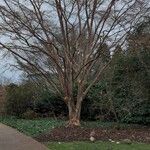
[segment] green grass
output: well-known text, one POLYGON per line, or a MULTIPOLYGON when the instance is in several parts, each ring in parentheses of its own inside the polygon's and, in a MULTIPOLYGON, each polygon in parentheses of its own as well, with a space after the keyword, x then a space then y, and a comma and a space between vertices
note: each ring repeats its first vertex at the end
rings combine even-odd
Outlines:
POLYGON ((124 144, 119 144, 107 142, 97 142, 93 143, 89 142, 48 142, 50 143, 46 144, 50 150, 150 150, 150 145, 148 144, 146 144, 134 143, 130 145, 124 144))
POLYGON ((0 122, 7 125, 12 127, 27 135, 32 136, 32 137, 37 135, 43 132, 47 132, 46 131, 62 125, 64 124, 64 121, 51 119, 42 119, 32 120, 18 119, 15 117, 0 117, 0 122))

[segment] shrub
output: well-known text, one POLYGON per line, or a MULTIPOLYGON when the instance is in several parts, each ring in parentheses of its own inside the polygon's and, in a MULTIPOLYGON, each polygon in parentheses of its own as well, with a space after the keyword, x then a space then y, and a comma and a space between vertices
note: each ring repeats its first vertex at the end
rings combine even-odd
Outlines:
POLYGON ((32 109, 41 116, 44 117, 60 117, 64 116, 64 118, 67 114, 67 107, 66 105, 59 96, 53 94, 48 91, 43 91, 45 92, 41 92, 41 96, 39 100, 35 101, 35 102, 32 109))
POLYGON ((10 84, 6 89, 6 108, 7 114, 15 116, 21 117, 22 114, 26 112, 26 111, 29 107, 31 103, 33 96, 32 92, 25 86, 27 85, 21 85, 19 86, 14 84, 10 84))
POLYGON ((135 123, 150 124, 150 101, 149 103, 150 95, 150 78, 149 69, 148 69, 150 65, 148 61, 150 57, 150 53, 147 53, 147 55, 144 54, 147 52, 143 53, 143 51, 140 55, 140 59, 136 54, 132 55, 128 54, 121 56, 119 56, 116 62, 111 80, 110 92, 112 96, 113 102, 115 107, 114 107, 119 120, 123 122, 131 123, 135 123))
POLYGON ((35 117, 62 117, 67 115, 67 109, 66 104, 62 101, 60 97, 49 92, 48 90, 44 89, 44 90, 38 87, 36 87, 32 82, 32 84, 28 82, 20 85, 10 84, 7 88, 6 93, 7 105, 6 103, 7 114, 19 117, 31 119, 35 117))
POLYGON ((35 119, 40 117, 39 114, 38 114, 32 110, 31 109, 27 109, 26 112, 23 113, 22 116, 23 119, 35 119))

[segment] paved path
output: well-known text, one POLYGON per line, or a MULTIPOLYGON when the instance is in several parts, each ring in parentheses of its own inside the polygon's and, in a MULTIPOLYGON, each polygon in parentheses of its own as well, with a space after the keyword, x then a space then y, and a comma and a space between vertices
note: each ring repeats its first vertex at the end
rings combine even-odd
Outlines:
POLYGON ((9 127, 0 123, 0 150, 49 150, 46 147, 33 139, 32 138, 25 135, 24 135, 16 130, 11 128, 12 127, 9 127))

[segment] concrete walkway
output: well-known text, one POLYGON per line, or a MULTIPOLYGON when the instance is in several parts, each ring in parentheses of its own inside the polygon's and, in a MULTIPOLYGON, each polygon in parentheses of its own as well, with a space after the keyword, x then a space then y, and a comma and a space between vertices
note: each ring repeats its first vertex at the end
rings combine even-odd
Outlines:
POLYGON ((7 126, 0 123, 0 150, 49 150, 46 147, 33 139, 32 138, 25 135, 24 135, 16 130, 12 128, 7 126))

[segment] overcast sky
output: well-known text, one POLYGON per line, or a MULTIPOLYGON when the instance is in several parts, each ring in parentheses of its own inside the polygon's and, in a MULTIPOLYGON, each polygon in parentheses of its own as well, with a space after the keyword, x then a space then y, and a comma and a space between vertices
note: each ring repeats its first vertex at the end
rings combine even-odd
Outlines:
MULTIPOLYGON (((13 82, 16 82, 20 80, 21 79, 20 75, 21 77, 22 72, 12 67, 10 69, 10 64, 14 64, 14 61, 12 57, 7 57, 3 58, 2 56, 2 52, 0 50, 0 81, 3 77, 6 78, 7 78, 13 82)), ((2 36, 0 36, 0 40, 3 41, 7 41, 7 39, 6 39, 2 36)), ((117 8, 120 8, 121 7, 121 3, 118 2, 117 8)), ((24 5, 25 3, 26 2, 26 6, 27 4, 29 8, 30 4, 29 6, 27 2, 29 1, 24 1, 23 1, 24 5)), ((53 15, 55 20, 58 20, 55 18, 57 18, 54 13, 50 15, 53 15)), ((103 8, 105 11, 105 6, 107 9, 107 4, 106 2, 103 8)), ((1 2, 0 6, 1 5, 5 4, 3 2, 3 0, 0 0, 1 2)), ((44 8, 48 9, 47 8, 44 4, 43 8, 46 9, 44 8)), ((109 2, 108 0, 107 2, 109 2)), ((134 3, 134 0, 133 1, 134 3)))
POLYGON ((13 67, 10 67, 10 64, 14 64, 14 60, 13 59, 9 57, 9 58, 7 57, 3 58, 2 55, 2 53, 0 53, 0 83, 4 80, 8 79, 10 82, 15 82, 15 83, 19 81, 21 78, 21 76, 22 72, 18 70, 13 67))
MULTIPOLYGON (((10 69, 10 64, 13 64, 14 62, 15 61, 11 58, 10 57, 2 58, 2 54, 0 51, 0 78, 3 78, 4 77, 9 79, 13 82, 15 82, 21 79, 20 77, 21 73, 22 72, 11 67, 10 69)), ((5 41, 3 42, 10 40, 5 38, 6 37, 1 36, 0 39, 1 41, 5 41)), ((26 6, 27 4, 29 8, 30 5, 28 5, 27 1, 23 1, 26 6)), ((103 7, 103 9, 107 9, 104 7, 107 7, 107 2, 103 7)), ((4 5, 4 4, 3 0, 1 0, 1 4, 0 5, 4 5)), ((57 20, 56 17, 54 17, 55 22, 57 20)), ((44 4, 44 9, 47 8, 44 4)), ((54 13, 53 16, 56 16, 55 15, 54 13)))

